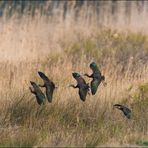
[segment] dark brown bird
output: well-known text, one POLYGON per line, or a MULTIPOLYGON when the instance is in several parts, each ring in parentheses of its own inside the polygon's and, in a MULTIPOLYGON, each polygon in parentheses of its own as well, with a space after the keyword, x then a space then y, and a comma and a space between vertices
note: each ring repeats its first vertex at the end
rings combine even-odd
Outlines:
POLYGON ((81 100, 84 101, 86 100, 86 97, 89 90, 89 86, 81 76, 79 73, 72 73, 72 76, 76 79, 77 83, 77 85, 76 86, 72 85, 69 85, 74 88, 79 88, 79 95, 81 100))
POLYGON ((36 96, 37 102, 40 106, 43 102, 44 104, 45 96, 39 87, 35 82, 30 81, 31 84, 34 90, 33 91, 31 87, 29 87, 29 88, 31 92, 32 93, 36 96))
POLYGON ((119 104, 115 104, 114 107, 122 111, 125 116, 129 119, 131 118, 131 110, 129 108, 119 104))
POLYGON ((38 85, 41 87, 45 87, 46 89, 46 96, 48 100, 49 104, 50 103, 52 102, 53 94, 55 88, 55 84, 50 80, 49 79, 43 72, 38 72, 39 76, 43 79, 44 83, 43 85, 38 85))
POLYGON ((88 77, 93 79, 91 82, 91 91, 92 95, 95 95, 99 85, 100 85, 101 81, 105 86, 106 84, 107 83, 103 83, 105 79, 105 76, 102 75, 95 62, 92 62, 90 65, 90 67, 93 72, 91 75, 85 74, 84 75, 88 77))

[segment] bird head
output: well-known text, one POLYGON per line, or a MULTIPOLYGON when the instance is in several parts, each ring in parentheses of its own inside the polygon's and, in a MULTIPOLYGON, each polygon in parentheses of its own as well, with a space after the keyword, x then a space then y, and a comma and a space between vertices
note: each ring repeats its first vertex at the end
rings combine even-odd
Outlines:
POLYGON ((122 109, 122 106, 120 104, 116 104, 112 106, 120 110, 122 109))
POLYGON ((79 78, 80 76, 80 74, 78 73, 72 73, 72 76, 75 78, 79 78))
POLYGON ((96 70, 97 68, 97 66, 95 62, 93 62, 90 64, 90 68, 93 70, 96 70))

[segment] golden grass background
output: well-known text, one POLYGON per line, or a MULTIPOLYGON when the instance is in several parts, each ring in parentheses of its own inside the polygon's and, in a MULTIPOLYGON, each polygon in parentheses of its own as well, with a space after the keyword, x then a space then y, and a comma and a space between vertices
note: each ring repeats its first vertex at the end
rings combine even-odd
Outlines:
MULTIPOLYGON (((98 25, 96 18, 91 8, 87 9, 83 7, 77 21, 74 21, 73 9, 70 16, 63 20, 62 12, 51 17, 42 16, 37 12, 34 18, 28 15, 24 15, 19 19, 17 13, 8 20, 5 15, 0 18, 0 67, 1 71, 0 78, 0 91, 1 97, 0 114, 0 129, 1 137, 0 146, 91 146, 107 145, 118 146, 135 145, 148 140, 148 83, 148 36, 145 28, 147 23, 145 13, 142 13, 141 22, 146 22, 144 24, 137 21, 138 13, 134 13, 129 26, 119 20, 115 26, 113 20, 109 23, 98 25), (68 87, 69 84, 76 83, 71 74, 74 71, 83 74, 87 72, 90 73, 89 65, 92 61, 96 62, 106 78, 107 87, 100 86, 95 96, 88 96, 85 103, 81 102, 76 90, 68 87), (37 74, 38 71, 43 71, 52 79, 59 88, 54 93, 53 103, 42 106, 38 106, 34 97, 30 92, 28 88, 31 80, 42 83, 37 74), (119 112, 111 106, 116 103, 121 103, 127 105, 132 109, 133 113, 132 119, 128 120, 119 112), (86 11, 92 14, 91 20, 85 18, 86 11)), ((91 80, 86 78, 87 82, 91 80)))

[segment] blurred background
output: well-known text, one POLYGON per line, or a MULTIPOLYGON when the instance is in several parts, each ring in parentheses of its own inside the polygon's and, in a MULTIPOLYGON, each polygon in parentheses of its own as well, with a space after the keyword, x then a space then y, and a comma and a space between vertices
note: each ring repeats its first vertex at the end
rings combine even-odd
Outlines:
MULTIPOLYGON (((1 60, 10 59, 16 60, 16 58, 21 57, 20 59, 24 59, 26 54, 29 56, 30 51, 34 55, 30 58, 36 58, 41 52, 45 55, 53 49, 59 51, 64 49, 54 43, 60 41, 64 39, 66 40, 65 36, 70 36, 73 40, 77 33, 86 36, 88 36, 94 32, 104 29, 108 29, 125 32, 139 32, 144 34, 148 33, 147 27, 148 25, 148 19, 146 19, 148 14, 148 2, 143 0, 135 1, 119 1, 115 0, 105 1, 89 1, 83 0, 79 1, 75 0, 71 1, 61 0, 63 1, 53 0, 48 1, 40 0, 34 1, 14 0, 10 1, 0 0, 0 30, 1 36, 0 40, 1 44, 0 50, 2 53, 0 56, 1 60), (9 55, 5 52, 9 49, 9 55), (9 46, 11 43, 11 51, 9 46), (23 50, 26 50, 24 54, 23 50), (15 56, 17 52, 17 57, 15 56)), ((116 37, 119 34, 114 33, 116 37)))
POLYGON ((62 20, 66 22, 67 20, 69 23, 69 20, 74 21, 78 23, 83 20, 88 25, 95 24, 100 26, 104 25, 106 26, 110 25, 114 27, 118 27, 119 29, 124 28, 131 28, 131 30, 134 26, 134 29, 139 31, 139 29, 146 29, 148 23, 147 19, 145 19, 148 14, 148 1, 141 0, 135 1, 124 0, 120 1, 115 0, 101 1, 97 1, 75 0, 71 1, 61 0, 63 1, 53 0, 47 1, 43 0, 31 1, 17 0, 9 1, 1 0, 0 3, 0 17, 5 16, 7 19, 17 14, 17 17, 21 17, 24 15, 30 15, 33 19, 36 15, 45 16, 49 18, 47 19, 51 19, 55 17, 55 16, 58 17, 58 21, 62 20))
MULTIPOLYGON (((99 145, 118 146, 148 145, 148 53, 148 1, 140 0, 135 1, 125 0, 102 0, 98 1, 74 0, 51 0, 47 1, 41 0, 1 0, 0 3, 0 105, 0 146, 13 147, 20 146, 24 147, 37 146, 50 146, 54 147, 59 146, 73 146, 94 147, 99 145), (69 84, 77 84, 72 76, 71 72, 78 72, 81 74, 87 73, 92 74, 89 65, 92 61, 96 62, 103 75, 105 75, 107 86, 100 85, 95 96, 88 95, 84 103, 79 98, 77 90, 68 87, 69 84), (36 72, 43 71, 59 88, 54 91, 53 103, 40 106, 36 103, 35 96, 29 92, 30 81, 35 81, 38 85, 43 83, 36 72), (129 107, 132 111, 132 120, 127 120, 122 113, 112 108, 115 103, 122 104, 129 107)), ((85 77, 86 82, 92 81, 85 77)), ((42 89, 43 93, 46 90, 42 89)))

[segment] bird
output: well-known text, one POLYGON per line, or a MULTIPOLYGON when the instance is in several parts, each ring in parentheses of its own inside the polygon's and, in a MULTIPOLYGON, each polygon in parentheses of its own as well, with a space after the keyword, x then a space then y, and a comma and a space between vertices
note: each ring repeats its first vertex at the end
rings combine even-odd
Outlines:
POLYGON ((44 73, 39 71, 38 73, 41 78, 43 79, 44 83, 45 84, 41 85, 39 84, 40 87, 45 87, 46 89, 46 96, 48 100, 49 103, 53 102, 52 101, 54 89, 56 88, 54 83, 52 82, 54 81, 49 80, 49 79, 44 73))
POLYGON ((87 83, 86 82, 79 73, 73 72, 75 73, 72 73, 73 78, 75 78, 77 82, 77 85, 75 86, 72 84, 69 86, 75 88, 79 88, 79 93, 80 99, 84 102, 86 99, 87 94, 89 91, 89 84, 87 83))
POLYGON ((91 75, 85 74, 84 75, 90 78, 92 78, 91 85, 91 91, 92 95, 95 95, 97 91, 99 84, 100 86, 101 81, 105 87, 106 83, 104 83, 105 77, 106 76, 102 75, 98 67, 97 68, 97 64, 94 62, 93 61, 90 65, 90 67, 93 73, 91 75))
POLYGON ((112 106, 114 106, 114 107, 122 111, 125 116, 129 119, 131 118, 131 110, 129 108, 119 104, 116 104, 112 106))
POLYGON ((41 90, 38 85, 34 82, 33 81, 30 81, 31 85, 32 85, 33 89, 31 87, 28 88, 30 89, 31 93, 33 93, 36 96, 37 102, 40 106, 42 103, 44 103, 45 97, 44 93, 41 90), (34 90, 33 90, 34 89, 34 90))

